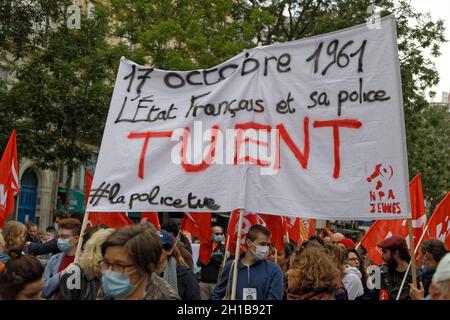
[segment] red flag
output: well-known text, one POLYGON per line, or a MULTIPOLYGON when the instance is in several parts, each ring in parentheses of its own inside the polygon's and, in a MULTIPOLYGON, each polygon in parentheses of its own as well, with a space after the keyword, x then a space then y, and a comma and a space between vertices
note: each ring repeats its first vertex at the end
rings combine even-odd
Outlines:
MULTIPOLYGON (((243 222, 240 243, 243 247, 245 244, 245 238, 250 227, 257 224, 264 226, 271 232, 271 241, 278 251, 280 252, 284 251, 284 242, 283 237, 285 233, 284 230, 282 217, 277 215, 261 214, 251 213, 245 212, 243 218, 243 222)), ((234 210, 231 215, 228 228, 227 235, 230 239, 229 250, 230 253, 234 254, 238 228, 239 210, 234 210)))
POLYGON ((415 245, 417 244, 422 234, 426 224, 427 220, 425 208, 425 204, 422 185, 421 174, 419 173, 412 179, 409 185, 410 197, 410 201, 412 216, 412 221, 413 233, 415 245))
POLYGON ((162 229, 161 228, 161 227, 158 214, 157 212, 142 212, 141 215, 141 219, 140 221, 141 223, 146 222, 153 224, 154 227, 158 230, 162 229))
POLYGON ((444 242, 447 249, 450 249, 450 192, 448 192, 444 199, 439 203, 434 212, 430 218, 428 224, 428 228, 424 237, 424 239, 428 239, 435 238, 444 242))
MULTIPOLYGON (((125 212, 89 212, 87 227, 93 227, 100 224, 104 224, 111 228, 118 228, 122 227, 126 225, 133 224, 133 221, 127 216, 125 212)), ((86 171, 86 179, 85 206, 86 206, 90 192, 93 179, 92 174, 88 171, 86 171)))
POLYGON ((285 216, 287 217, 283 217, 283 226, 285 231, 288 235, 290 240, 291 240, 298 244, 300 241, 300 233, 299 218, 291 217, 285 216))
MULTIPOLYGON (((404 219, 398 220, 379 220, 374 223, 361 240, 361 244, 367 250, 369 258, 376 264, 381 264, 382 262, 380 249, 376 245, 383 240, 394 235, 405 237, 409 246, 409 239, 408 220, 404 219)), ((423 231, 423 228, 426 222, 426 216, 424 203, 422 183, 420 174, 417 174, 411 181, 409 186, 410 190, 410 198, 412 218, 413 232, 415 246, 417 244, 423 231)))
POLYGON ((310 236, 315 236, 316 234, 316 220, 314 219, 304 219, 309 225, 308 229, 309 231, 309 236, 312 237, 310 236))
POLYGON ((328 227, 325 227, 324 229, 326 232, 328 237, 333 238, 334 234, 328 227))
POLYGON ((92 227, 100 224, 104 224, 111 228, 120 228, 129 224, 133 224, 133 221, 127 216, 125 212, 89 212, 88 221, 87 227, 92 227))
POLYGON ((14 212, 14 197, 19 193, 18 168, 17 146, 16 135, 16 130, 14 129, 7 144, 0 162, 0 229, 5 223, 8 215, 14 212))
POLYGON ((398 235, 405 236, 402 226, 398 222, 403 220, 376 220, 361 240, 361 245, 366 249, 368 256, 373 263, 379 265, 383 263, 381 256, 381 252, 377 245, 381 241, 394 235, 398 235))
POLYGON ((182 225, 181 226, 181 230, 187 232, 196 237, 200 240, 199 260, 202 264, 207 265, 210 260, 212 252, 211 229, 211 223, 212 213, 185 213, 182 225))

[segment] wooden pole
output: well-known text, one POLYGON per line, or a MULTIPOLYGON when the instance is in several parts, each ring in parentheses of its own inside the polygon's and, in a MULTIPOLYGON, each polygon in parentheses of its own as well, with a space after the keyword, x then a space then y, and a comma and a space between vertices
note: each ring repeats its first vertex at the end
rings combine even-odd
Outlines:
POLYGON ((74 262, 76 264, 78 263, 81 252, 81 248, 82 248, 85 230, 87 226, 88 219, 89 213, 87 212, 85 212, 83 219, 82 227, 81 230, 75 255, 74 262))
POLYGON ((415 251, 412 223, 412 219, 409 219, 408 222, 409 233, 410 247, 410 252, 412 273, 412 277, 413 285, 417 287, 417 270, 415 260, 415 251))
MULTIPOLYGON (((428 223, 423 231, 421 236, 418 242, 417 246, 414 250, 414 260, 411 260, 405 273, 405 275, 403 278, 396 300, 399 300, 401 292, 402 292, 409 270, 413 261, 415 261, 415 255, 417 252, 418 248, 419 248, 424 237, 428 229, 428 223)), ((415 263, 414 264, 415 266, 415 263)), ((414 282, 414 279, 413 280, 414 282)))
POLYGON ((238 230, 236 242, 236 246, 234 263, 233 276, 232 288, 231 295, 231 300, 236 300, 237 279, 238 275, 238 266, 240 250, 240 243, 242 231, 242 226, 244 211, 244 209, 240 209, 239 217, 238 222, 238 230))
POLYGON ((217 282, 219 282, 220 279, 222 275, 227 259, 227 258, 229 247, 230 238, 228 234, 227 236, 226 245, 224 255, 223 261, 221 267, 219 271, 218 276, 217 282))

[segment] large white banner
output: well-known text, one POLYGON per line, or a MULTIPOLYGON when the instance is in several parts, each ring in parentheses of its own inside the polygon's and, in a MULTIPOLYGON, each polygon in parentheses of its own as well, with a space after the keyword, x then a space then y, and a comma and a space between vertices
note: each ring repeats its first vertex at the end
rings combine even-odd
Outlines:
POLYGON ((128 60, 121 61, 105 128, 87 211, 145 211, 226 212, 240 207, 252 212, 326 219, 397 219, 410 217, 407 159, 395 19, 391 16, 382 19, 377 29, 363 25, 312 38, 251 49, 211 69, 187 71, 166 71, 138 65, 128 60))

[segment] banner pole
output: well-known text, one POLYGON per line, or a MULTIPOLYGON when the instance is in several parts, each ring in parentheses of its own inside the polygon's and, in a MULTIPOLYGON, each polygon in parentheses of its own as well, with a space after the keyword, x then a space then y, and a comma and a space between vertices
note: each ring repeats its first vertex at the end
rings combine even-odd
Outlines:
POLYGON ((224 255, 223 262, 222 262, 220 270, 219 270, 217 282, 219 281, 222 275, 227 259, 228 252, 229 248, 230 237, 231 236, 227 235, 226 245, 224 255))
POLYGON ((231 300, 236 300, 237 279, 238 275, 237 276, 238 270, 238 266, 240 250, 240 243, 242 230, 242 226, 244 211, 244 209, 240 209, 238 224, 238 230, 236 242, 235 256, 234 261, 233 276, 232 289, 231 296, 231 300))
MULTIPOLYGON (((411 260, 405 273, 405 275, 403 278, 396 300, 399 300, 401 292, 402 292, 407 276, 413 260, 411 260)), ((428 223, 425 227, 419 240, 417 246, 414 250, 414 260, 418 249, 419 248, 424 237, 428 229, 428 223)), ((415 286, 417 287, 416 284, 415 286)))
POLYGON ((78 263, 81 252, 81 248, 82 248, 85 230, 87 226, 88 219, 89 213, 85 211, 85 213, 83 219, 82 227, 80 233, 76 251, 74 262, 76 264, 78 263))
POLYGON ((410 253, 411 259, 412 277, 413 285, 417 287, 417 270, 415 260, 415 251, 412 223, 412 218, 408 220, 409 237, 410 243, 410 253))

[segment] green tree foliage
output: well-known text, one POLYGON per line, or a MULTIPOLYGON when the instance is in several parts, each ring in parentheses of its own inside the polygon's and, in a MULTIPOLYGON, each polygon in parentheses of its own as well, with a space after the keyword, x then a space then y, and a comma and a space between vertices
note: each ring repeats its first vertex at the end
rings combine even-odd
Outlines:
MULTIPOLYGON (((81 29, 68 29, 65 23, 61 23, 57 28, 47 34, 45 49, 36 51, 25 64, 17 67, 17 80, 8 92, 0 97, 0 110, 10 113, 9 123, 5 126, 10 130, 2 130, 6 136, 13 126, 17 128, 19 152, 21 156, 34 160, 38 167, 56 169, 60 163, 65 164, 69 170, 66 182, 66 194, 70 194, 73 169, 86 162, 92 156, 93 146, 99 146, 105 122, 116 71, 123 47, 111 49, 106 40, 109 34, 108 17, 105 12, 98 10, 93 18, 82 16, 81 29)), ((66 210, 69 205, 69 197, 66 197, 66 210)))
POLYGON ((42 45, 46 34, 49 30, 51 26, 51 20, 61 16, 68 5, 72 2, 68 0, 36 0, 30 1, 8 0, 0 0, 0 53, 11 52, 15 58, 21 57, 31 50, 37 45, 42 45))

